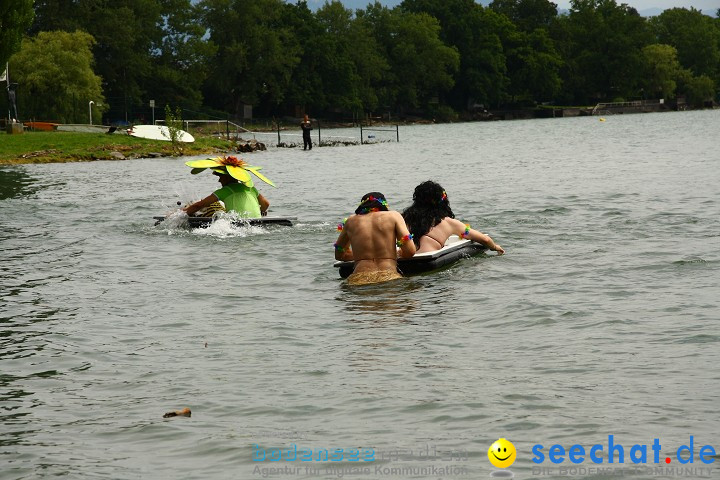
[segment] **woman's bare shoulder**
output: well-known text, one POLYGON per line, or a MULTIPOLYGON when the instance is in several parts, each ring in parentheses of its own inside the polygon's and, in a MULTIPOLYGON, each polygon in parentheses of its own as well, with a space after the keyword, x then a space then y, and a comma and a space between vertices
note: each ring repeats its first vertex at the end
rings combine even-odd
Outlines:
POLYGON ((442 222, 449 226, 456 227, 460 227, 464 228, 464 223, 459 220, 455 219, 456 218, 445 217, 442 222))

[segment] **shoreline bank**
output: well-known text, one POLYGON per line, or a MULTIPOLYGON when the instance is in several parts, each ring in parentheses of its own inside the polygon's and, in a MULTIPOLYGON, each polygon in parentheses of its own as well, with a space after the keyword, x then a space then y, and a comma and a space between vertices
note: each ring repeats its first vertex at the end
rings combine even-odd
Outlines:
MULTIPOLYGON (((79 162, 101 160, 124 160, 146 158, 204 155, 219 155, 227 153, 248 153, 238 141, 224 139, 211 135, 198 135, 195 143, 185 143, 175 146, 168 142, 140 139, 129 136, 98 134, 89 133, 26 131, 21 134, 9 134, 0 130, 0 166, 27 164, 79 162)), ((403 120, 385 120, 378 118, 364 125, 375 127, 392 126, 407 126, 450 123, 472 123, 486 121, 559 118, 586 116, 606 116, 642 113, 666 113, 689 110, 683 106, 664 104, 660 102, 623 102, 611 104, 599 104, 594 107, 563 107, 559 106, 520 110, 498 110, 478 112, 469 118, 460 118, 456 121, 437 121, 430 119, 407 117, 403 120)), ((325 129, 355 127, 354 123, 327 121, 320 119, 319 124, 325 129)), ((265 127, 254 125, 255 132, 271 133, 277 131, 277 127, 265 127)), ((290 131, 292 122, 280 124, 280 131, 290 131)), ((705 109, 718 109, 713 106, 705 109)))
POLYGON ((206 154, 216 155, 237 150, 238 143, 212 137, 200 137, 195 142, 175 145, 169 142, 142 139, 129 136, 70 132, 57 132, 27 131, 20 134, 0 133, 0 165, 82 162, 101 160, 124 160, 144 158, 189 156, 206 154))

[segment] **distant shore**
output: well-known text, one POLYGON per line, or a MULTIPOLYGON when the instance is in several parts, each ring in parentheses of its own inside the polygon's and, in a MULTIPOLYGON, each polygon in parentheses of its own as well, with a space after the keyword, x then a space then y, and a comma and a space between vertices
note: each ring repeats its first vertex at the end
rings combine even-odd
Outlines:
MULTIPOLYGON (((143 158, 204 155, 216 155, 247 152, 247 145, 213 135, 206 134, 196 135, 195 143, 182 143, 174 145, 170 142, 143 139, 125 135, 110 135, 99 133, 28 131, 18 134, 10 134, 0 131, 0 165, 79 162, 99 160, 121 160, 143 158)), ((364 120, 363 125, 376 127, 402 125, 407 126, 411 125, 544 118, 557 118, 582 116, 666 112, 685 110, 685 106, 670 105, 655 101, 640 101, 602 104, 592 107, 547 106, 542 108, 482 111, 467 114, 455 121, 437 121, 433 119, 409 117, 399 120, 378 117, 364 120)), ((360 128, 359 123, 313 119, 317 126, 324 129, 339 128, 360 128)), ((253 131, 267 133, 278 131, 278 123, 271 125, 254 124, 249 126, 253 131)), ((283 119, 279 126, 281 133, 297 128, 290 119, 283 119)))

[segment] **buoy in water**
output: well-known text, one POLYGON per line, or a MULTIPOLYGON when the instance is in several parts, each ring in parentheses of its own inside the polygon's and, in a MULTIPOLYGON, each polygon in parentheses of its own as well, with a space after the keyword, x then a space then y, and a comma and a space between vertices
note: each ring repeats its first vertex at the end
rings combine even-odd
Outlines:
POLYGON ((600 116, 599 121, 604 122, 606 121, 605 118, 601 117, 600 116))

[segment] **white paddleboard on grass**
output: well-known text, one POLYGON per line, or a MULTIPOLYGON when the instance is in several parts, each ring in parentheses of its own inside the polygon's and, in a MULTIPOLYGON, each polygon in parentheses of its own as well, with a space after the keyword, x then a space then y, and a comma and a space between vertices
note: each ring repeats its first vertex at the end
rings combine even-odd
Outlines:
MULTIPOLYGON (((128 134, 135 137, 156 140, 171 141, 170 131, 167 126, 155 125, 136 125, 129 129, 128 130, 128 134)), ((192 143, 196 139, 190 134, 182 130, 178 130, 178 140, 187 143, 192 143)))

